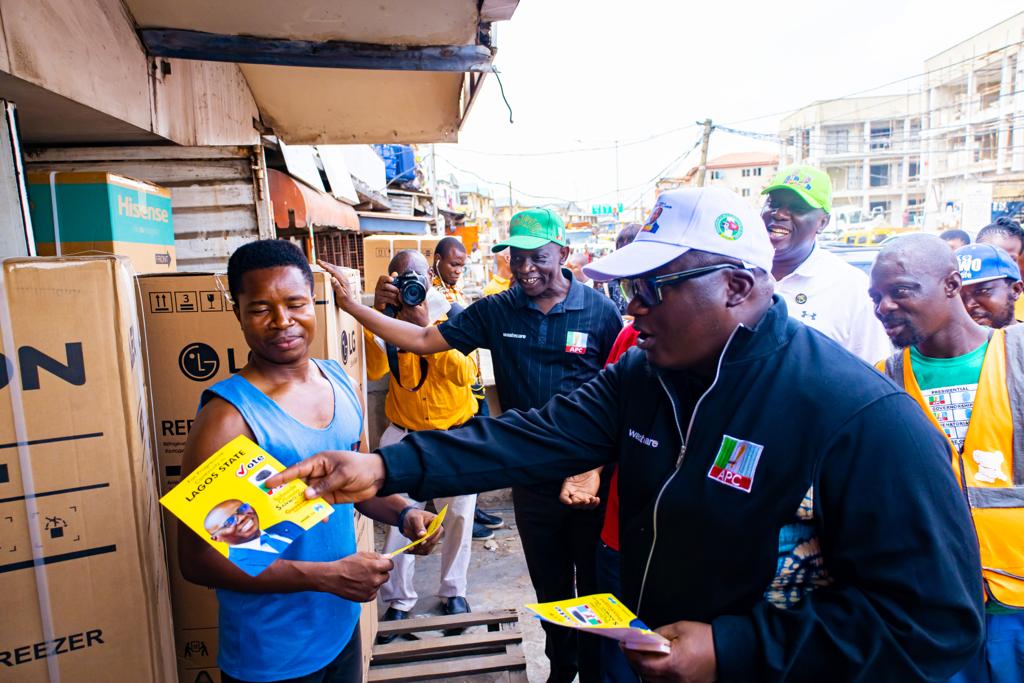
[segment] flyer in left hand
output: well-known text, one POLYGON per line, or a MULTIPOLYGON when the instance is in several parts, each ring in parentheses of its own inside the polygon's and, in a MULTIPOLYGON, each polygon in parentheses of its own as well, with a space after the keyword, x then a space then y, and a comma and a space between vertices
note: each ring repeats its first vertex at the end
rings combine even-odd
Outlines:
POLYGON ((618 640, 627 648, 642 651, 668 653, 670 649, 669 641, 659 634, 651 630, 615 597, 607 593, 603 593, 566 600, 545 603, 524 605, 540 618, 551 623, 618 640))
POLYGON ((431 521, 426 529, 426 533, 416 540, 388 554, 387 558, 393 558, 424 542, 440 531, 442 523, 445 517, 448 507, 446 504, 441 510, 431 521))
POLYGON ((306 485, 297 479, 275 489, 268 489, 263 483, 271 476, 286 469, 281 463, 245 436, 240 435, 213 454, 160 500, 163 505, 220 553, 252 577, 257 575, 273 562, 301 535, 334 512, 334 508, 321 498, 305 499, 306 485))

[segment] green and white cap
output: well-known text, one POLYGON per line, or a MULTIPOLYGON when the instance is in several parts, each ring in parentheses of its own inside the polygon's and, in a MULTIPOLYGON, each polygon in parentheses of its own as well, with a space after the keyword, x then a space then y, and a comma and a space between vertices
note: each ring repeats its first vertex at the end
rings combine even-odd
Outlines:
POLYGON ((748 202, 735 193, 722 187, 688 188, 664 192, 658 198, 651 214, 633 242, 583 267, 583 272, 592 279, 599 281, 636 276, 657 269, 692 249, 734 258, 742 262, 747 267, 757 267, 770 273, 774 258, 774 250, 758 213, 748 202))
POLYGON ((830 178, 827 173, 815 167, 808 165, 792 165, 781 169, 773 176, 768 186, 763 189, 761 194, 765 194, 778 189, 787 189, 796 193, 811 206, 823 210, 827 213, 831 213, 832 186, 830 178))
POLYGON ((544 208, 535 208, 518 212, 512 217, 509 227, 509 238, 493 246, 491 252, 498 253, 509 247, 530 250, 541 247, 548 243, 553 242, 561 246, 566 246, 565 226, 561 218, 551 210, 544 208))

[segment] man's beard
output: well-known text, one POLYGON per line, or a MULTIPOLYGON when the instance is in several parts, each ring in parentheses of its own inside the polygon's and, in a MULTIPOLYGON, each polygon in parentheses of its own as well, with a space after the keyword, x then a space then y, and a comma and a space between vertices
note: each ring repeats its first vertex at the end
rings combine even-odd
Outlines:
POLYGON ((1000 329, 1015 323, 1015 301, 1008 301, 1006 306, 1001 314, 993 314, 983 310, 976 310, 972 318, 977 323, 995 329, 1000 329))
POLYGON ((1009 326, 1015 322, 1015 301, 1009 300, 1003 314, 997 319, 993 317, 993 327, 999 329, 1009 326))
POLYGON ((896 347, 901 349, 909 347, 915 347, 925 340, 926 337, 905 318, 895 318, 881 321, 889 328, 893 322, 903 327, 899 335, 889 337, 892 344, 896 347))

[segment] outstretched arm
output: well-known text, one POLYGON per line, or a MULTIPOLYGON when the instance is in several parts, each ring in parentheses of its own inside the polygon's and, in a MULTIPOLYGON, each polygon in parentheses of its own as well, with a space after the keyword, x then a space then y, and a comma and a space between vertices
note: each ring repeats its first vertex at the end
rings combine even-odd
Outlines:
POLYGON ((417 500, 497 489, 516 484, 524 485, 560 480, 614 460, 618 456, 619 366, 613 366, 567 396, 555 396, 542 410, 508 411, 498 418, 476 418, 457 430, 410 433, 400 442, 369 455, 338 451, 319 453, 268 479, 265 485, 274 487, 300 477, 308 484, 307 497, 320 495, 335 502, 361 501, 379 493, 406 491, 417 500))
MULTIPOLYGON (((380 312, 357 301, 348 286, 347 278, 338 267, 323 261, 318 261, 319 265, 330 274, 337 306, 354 317, 367 329, 379 337, 399 348, 420 355, 426 355, 441 352, 451 348, 436 327, 422 327, 387 316, 380 312)), ((390 283, 387 287, 395 288, 390 283)))

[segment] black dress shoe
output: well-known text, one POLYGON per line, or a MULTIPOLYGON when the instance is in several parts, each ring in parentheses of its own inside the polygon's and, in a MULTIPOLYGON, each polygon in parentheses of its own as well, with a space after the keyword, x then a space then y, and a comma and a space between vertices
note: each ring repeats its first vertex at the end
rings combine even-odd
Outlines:
POLYGON ((474 521, 490 529, 499 529, 504 527, 504 522, 502 518, 479 509, 475 509, 474 521))
MULTIPOLYGON (((471 609, 465 597, 458 596, 448 598, 443 607, 444 614, 448 615, 452 615, 470 613, 471 609)), ((450 628, 443 631, 443 636, 449 636, 458 635, 464 632, 465 628, 450 628)))
POLYGON ((494 537, 494 531, 479 523, 474 522, 472 532, 472 540, 487 540, 494 537))
MULTIPOLYGON (((389 607, 384 614, 380 621, 399 621, 409 619, 410 615, 408 611, 404 611, 393 607, 389 607)), ((398 634, 379 634, 376 639, 376 644, 388 644, 397 638, 398 634)))

